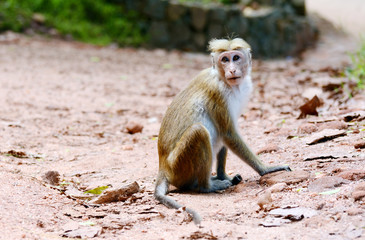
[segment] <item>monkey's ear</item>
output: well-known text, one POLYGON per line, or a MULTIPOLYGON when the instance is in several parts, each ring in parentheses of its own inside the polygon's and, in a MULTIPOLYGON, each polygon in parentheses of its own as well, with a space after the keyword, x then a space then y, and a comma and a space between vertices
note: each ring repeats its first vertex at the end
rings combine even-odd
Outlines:
POLYGON ((213 69, 215 68, 215 63, 216 65, 215 60, 215 55, 217 55, 213 53, 209 54, 211 55, 211 57, 213 69))

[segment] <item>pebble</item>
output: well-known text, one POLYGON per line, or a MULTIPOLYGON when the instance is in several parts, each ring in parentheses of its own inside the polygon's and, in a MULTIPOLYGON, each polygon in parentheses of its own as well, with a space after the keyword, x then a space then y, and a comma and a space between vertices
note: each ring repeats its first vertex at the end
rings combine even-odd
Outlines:
POLYGON ((354 143, 354 148, 357 149, 361 149, 365 148, 365 141, 358 141, 354 143))
POLYGON ((341 121, 331 121, 329 122, 323 123, 323 124, 319 126, 319 131, 323 130, 324 129, 337 129, 341 130, 349 128, 348 127, 346 123, 341 121))
POLYGON ((47 171, 42 177, 43 180, 49 184, 54 185, 58 185, 60 180, 60 175, 58 171, 47 171))
POLYGON ((360 183, 356 185, 354 190, 352 194, 352 198, 353 197, 355 201, 363 200, 365 197, 365 182, 361 182, 363 183, 360 183))
POLYGON ((301 134, 308 134, 318 131, 318 127, 314 124, 310 123, 305 123, 301 125, 300 125, 298 129, 298 133, 301 134))
POLYGON ((365 168, 364 170, 360 170, 352 169, 350 170, 348 170, 340 172, 337 176, 342 178, 345 179, 353 181, 357 181, 361 179, 365 178, 365 168))
POLYGON ((350 208, 346 210, 346 211, 349 216, 353 216, 358 215, 363 213, 363 211, 361 209, 357 208, 350 208))
POLYGON ((275 152, 279 150, 279 148, 276 144, 272 143, 270 143, 268 144, 262 148, 257 151, 257 155, 264 153, 268 153, 275 152))
POLYGON ((268 190, 272 191, 271 192, 271 193, 280 192, 284 190, 287 186, 288 185, 284 182, 280 183, 277 183, 271 186, 268 190))

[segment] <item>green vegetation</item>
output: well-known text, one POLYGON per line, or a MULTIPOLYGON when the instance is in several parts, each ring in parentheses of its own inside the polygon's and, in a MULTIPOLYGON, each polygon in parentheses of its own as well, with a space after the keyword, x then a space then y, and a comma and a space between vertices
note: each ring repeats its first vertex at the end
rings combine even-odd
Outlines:
POLYGON ((71 34, 74 39, 77 40, 99 45, 106 45, 112 43, 116 43, 120 45, 128 45, 137 46, 146 41, 146 37, 140 25, 140 16, 136 13, 130 12, 126 13, 120 5, 110 3, 108 0, 33 0, 29 1, 19 0, 0 0, 0 31, 9 30, 18 32, 23 31, 29 27, 35 15, 44 19, 44 25, 54 28, 63 35, 71 34))
POLYGON ((351 80, 355 81, 357 85, 357 90, 361 90, 365 89, 365 40, 363 40, 361 48, 358 51, 353 54, 351 54, 352 65, 345 71, 346 76, 351 80))

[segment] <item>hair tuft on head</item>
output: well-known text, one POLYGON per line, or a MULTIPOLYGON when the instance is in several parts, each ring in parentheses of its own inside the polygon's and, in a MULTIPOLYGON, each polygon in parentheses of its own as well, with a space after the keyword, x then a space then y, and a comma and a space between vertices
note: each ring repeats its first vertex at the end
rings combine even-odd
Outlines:
POLYGON ((236 38, 231 40, 225 39, 212 39, 209 43, 209 50, 213 53, 218 53, 226 51, 237 50, 242 50, 246 49, 247 50, 251 50, 250 46, 247 42, 240 38, 236 38))

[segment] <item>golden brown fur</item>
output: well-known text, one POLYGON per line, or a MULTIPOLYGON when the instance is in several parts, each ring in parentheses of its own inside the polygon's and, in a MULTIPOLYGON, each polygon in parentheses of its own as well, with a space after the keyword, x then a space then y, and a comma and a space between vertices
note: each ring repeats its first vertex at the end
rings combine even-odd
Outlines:
MULTIPOLYGON (((236 128, 237 120, 242 105, 247 101, 252 85, 250 75, 251 68, 250 49, 247 43, 241 39, 235 39, 231 40, 219 39, 210 42, 209 48, 215 54, 213 67, 204 70, 181 92, 177 95, 167 110, 161 125, 158 142, 159 166, 159 172, 156 183, 155 196, 158 201, 171 208, 178 208, 183 207, 172 199, 166 196, 170 184, 182 190, 191 190, 201 192, 212 192, 225 189, 232 185, 239 183, 242 179, 240 175, 230 178, 225 172, 227 149, 231 149, 232 151, 261 175, 271 172, 291 169, 286 166, 278 166, 270 167, 263 164, 242 140, 236 128), (217 159, 217 177, 211 177, 213 159, 217 159)), ((186 211, 192 214, 195 224, 200 222, 200 216, 194 211, 187 207, 186 211)))

